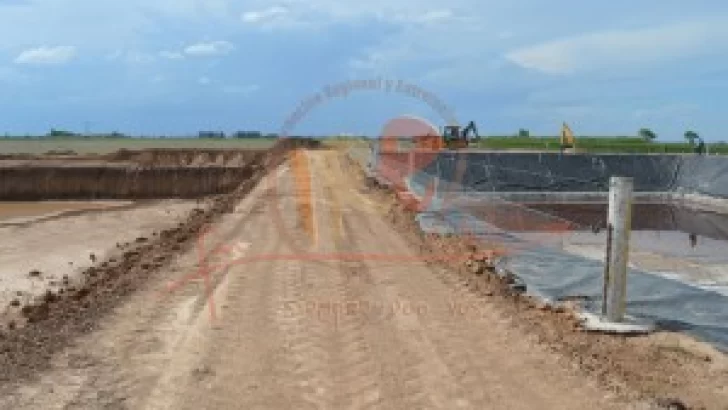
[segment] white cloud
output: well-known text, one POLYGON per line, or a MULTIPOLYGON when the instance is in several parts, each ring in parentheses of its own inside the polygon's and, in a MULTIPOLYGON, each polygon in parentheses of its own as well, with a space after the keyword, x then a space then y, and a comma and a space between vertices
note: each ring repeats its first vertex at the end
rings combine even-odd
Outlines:
POLYGON ((171 60, 183 60, 186 56, 197 57, 205 57, 226 55, 232 52, 236 48, 233 44, 227 41, 214 41, 212 42, 201 42, 189 45, 180 51, 163 50, 158 53, 159 57, 171 60))
POLYGON ((208 85, 211 83, 211 79, 209 77, 203 76, 198 79, 198 83, 202 85, 208 85))
MULTIPOLYGON (((241 14, 240 19, 246 25, 265 31, 277 30, 306 29, 308 30, 316 28, 324 27, 327 23, 325 15, 317 14, 313 14, 308 4, 304 3, 294 8, 286 6, 274 6, 264 9, 245 12, 241 14)), ((290 3, 292 1, 286 0, 290 3)))
POLYGON ((19 54, 14 61, 18 64, 47 65, 55 65, 67 63, 76 56, 76 48, 72 46, 59 46, 55 47, 40 47, 26 50, 19 54))
POLYGON ((182 53, 174 51, 162 51, 159 53, 160 57, 173 60, 177 60, 184 59, 184 55, 182 53))
POLYGON ((285 0, 286 5, 277 5, 262 9, 244 12, 241 16, 241 20, 247 24, 262 28, 310 28, 321 27, 331 24, 336 24, 368 20, 374 20, 402 25, 419 24, 442 24, 443 21, 456 18, 453 11, 448 9, 438 9, 422 12, 423 8, 427 10, 428 6, 414 3, 393 5, 383 1, 370 4, 355 4, 321 0, 309 1, 285 0))
POLYGON ((281 6, 273 6, 266 9, 261 10, 257 11, 252 11, 244 12, 241 16, 241 20, 246 23, 255 24, 268 21, 273 20, 289 13, 288 8, 281 6))
POLYGON ((569 74, 577 72, 618 66, 641 65, 697 55, 712 52, 723 52, 728 38, 728 27, 723 22, 697 21, 651 28, 628 30, 616 30, 597 32, 548 42, 515 50, 506 54, 506 59, 524 68, 535 70, 550 74, 569 74))
POLYGON ((204 42, 190 45, 184 49, 184 54, 191 56, 216 56, 230 54, 235 48, 232 43, 225 41, 215 41, 213 42, 204 42))

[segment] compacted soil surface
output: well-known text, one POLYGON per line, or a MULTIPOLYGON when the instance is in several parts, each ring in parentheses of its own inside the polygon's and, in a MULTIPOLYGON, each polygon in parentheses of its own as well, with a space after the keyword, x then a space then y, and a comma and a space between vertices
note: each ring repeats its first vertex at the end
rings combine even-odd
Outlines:
POLYGON ((42 300, 14 307, 19 317, 0 335, 0 407, 11 409, 356 409, 533 409, 728 408, 728 368, 724 355, 679 335, 661 334, 632 339, 584 333, 568 309, 550 309, 513 292, 484 266, 487 252, 457 238, 425 237, 416 230, 411 209, 391 192, 368 182, 347 157, 334 150, 306 150, 269 161, 235 193, 209 199, 193 208, 184 220, 171 228, 161 228, 123 245, 120 255, 108 255, 81 273, 85 281, 45 294, 42 300))

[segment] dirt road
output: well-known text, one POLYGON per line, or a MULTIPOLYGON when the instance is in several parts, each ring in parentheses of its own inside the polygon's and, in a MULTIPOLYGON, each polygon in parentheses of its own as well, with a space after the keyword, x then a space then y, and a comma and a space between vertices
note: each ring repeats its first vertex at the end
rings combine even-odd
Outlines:
POLYGON ((335 151, 308 151, 304 157, 311 174, 310 187, 295 183, 298 170, 286 165, 274 172, 204 237, 204 247, 183 254, 142 291, 136 293, 98 329, 71 347, 38 382, 17 387, 0 398, 0 408, 94 409, 99 408, 160 409, 342 409, 372 408, 391 409, 575 409, 628 408, 633 405, 613 396, 537 344, 484 301, 462 287, 442 280, 437 268, 413 260, 419 255, 385 220, 382 208, 360 191, 335 151), (205 277, 193 275, 208 263, 224 264, 228 257, 237 261, 210 274, 208 280, 213 292, 205 294, 205 277), (216 244, 226 245, 231 255, 214 257, 209 250, 216 244))

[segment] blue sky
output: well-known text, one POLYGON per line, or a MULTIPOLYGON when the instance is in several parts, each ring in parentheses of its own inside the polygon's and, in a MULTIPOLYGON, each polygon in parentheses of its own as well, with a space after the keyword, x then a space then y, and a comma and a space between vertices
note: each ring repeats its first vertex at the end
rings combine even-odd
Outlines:
MULTIPOLYGON (((615 0, 607 2, 520 0, 502 1, 480 0, 369 0, 365 2, 338 0, 231 1, 225 0, 0 0, 0 133, 45 133, 51 127, 109 132, 114 130, 140 134, 194 133, 199 129, 279 131, 298 106, 330 85, 356 80, 400 80, 426 91, 448 106, 462 124, 475 119, 483 135, 513 133, 521 126, 536 134, 557 134, 563 120, 578 134, 605 135, 634 135, 639 127, 651 127, 664 140, 679 140, 686 129, 695 129, 708 140, 725 139, 728 87, 728 5, 725 1, 615 0)), ((423 115, 442 126, 446 121, 421 98, 373 87, 353 91, 346 97, 324 98, 295 124, 292 134, 377 133, 388 119, 403 114, 423 115)))

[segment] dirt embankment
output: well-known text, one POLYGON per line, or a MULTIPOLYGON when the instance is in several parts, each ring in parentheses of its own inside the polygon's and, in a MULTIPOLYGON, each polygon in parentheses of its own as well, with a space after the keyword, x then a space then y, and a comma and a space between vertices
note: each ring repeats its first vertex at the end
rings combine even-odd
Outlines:
POLYGON ((241 181, 252 177, 253 168, 247 166, 241 167, 155 168, 140 169, 134 168, 101 166, 97 167, 83 166, 66 166, 62 167, 0 167, 0 200, 19 200, 114 199, 195 198, 200 196, 231 192, 241 181))
POLYGON ((80 284, 65 283, 57 292, 48 290, 43 297, 25 305, 13 304, 9 307, 7 315, 0 328, 0 383, 31 377, 41 370, 48 368, 53 354, 59 352, 78 335, 89 332, 97 327, 101 318, 120 303, 132 292, 144 284, 145 279, 167 264, 175 254, 190 247, 198 236, 207 226, 234 209, 236 203, 249 192, 268 171, 284 161, 288 152, 295 147, 315 146, 315 142, 304 140, 283 140, 267 151, 253 159, 245 166, 249 177, 239 183, 233 192, 209 198, 209 207, 194 209, 187 218, 176 227, 153 233, 151 237, 138 238, 134 243, 119 244, 123 255, 98 262, 96 266, 86 269, 80 284))
MULTIPOLYGON (((541 343, 562 356, 566 366, 572 366, 592 376, 621 396, 652 400, 661 408, 728 409, 728 357, 709 346, 695 341, 683 335, 663 332, 648 336, 634 338, 585 332, 573 309, 563 308, 553 309, 515 289, 512 281, 493 272, 486 252, 470 238, 445 235, 423 234, 415 220, 416 203, 402 202, 402 195, 378 184, 373 180, 368 180, 368 192, 390 208, 389 219, 395 228, 427 255, 471 255, 467 262, 457 263, 451 258, 443 257, 439 263, 448 268, 441 280, 452 283, 462 282, 473 292, 483 298, 494 299, 499 309, 527 334, 532 335, 541 343)), ((351 161, 351 169, 360 169, 351 161)), ((360 178, 366 180, 362 172, 360 178)))
POLYGON ((24 165, 49 164, 58 166, 69 165, 89 165, 110 163, 116 165, 134 166, 151 168, 156 167, 212 166, 239 167, 253 160, 256 156, 266 152, 266 149, 184 149, 162 148, 152 148, 148 149, 123 149, 107 154, 78 154, 73 151, 48 151, 44 155, 24 154, 0 154, 0 160, 24 165))
POLYGON ((254 163, 259 156, 266 154, 264 150, 160 150, 121 150, 112 154, 97 156, 50 156, 36 157, 22 156, 5 158, 0 164, 0 200, 101 199, 195 198, 201 196, 231 192, 241 181, 250 177, 252 169, 248 164, 254 163))
POLYGON ((258 155, 265 152, 265 150, 235 150, 213 149, 156 149, 134 150, 123 149, 114 153, 101 156, 103 160, 115 163, 121 162, 137 164, 144 167, 175 166, 197 166, 212 165, 230 167, 235 167, 242 166, 252 160, 258 155))

